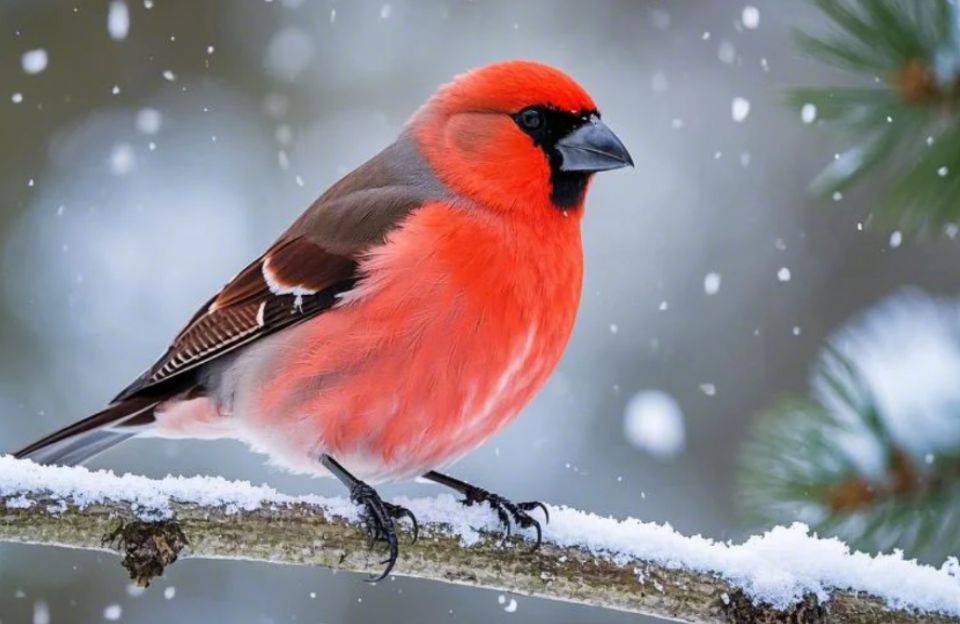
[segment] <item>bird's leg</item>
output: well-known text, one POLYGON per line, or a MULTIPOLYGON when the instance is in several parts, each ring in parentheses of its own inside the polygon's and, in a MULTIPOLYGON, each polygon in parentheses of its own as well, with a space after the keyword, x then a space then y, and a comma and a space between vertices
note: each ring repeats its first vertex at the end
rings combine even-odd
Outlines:
POLYGON ((534 528, 536 532, 536 542, 531 550, 536 550, 542 543, 542 531, 540 522, 527 512, 537 508, 541 509, 545 516, 545 521, 549 523, 549 513, 546 507, 542 502, 534 501, 515 503, 503 497, 468 483, 435 471, 431 471, 423 475, 424 479, 430 480, 460 492, 465 497, 460 501, 467 506, 485 502, 494 510, 505 529, 505 540, 511 535, 511 520, 522 528, 534 528))
POLYGON ((349 489, 351 501, 364 507, 363 517, 370 543, 377 540, 386 542, 389 554, 387 559, 381 562, 387 566, 380 576, 372 576, 368 579, 372 582, 383 580, 393 568, 398 558, 398 543, 394 521, 403 517, 409 518, 413 526, 413 542, 416 542, 418 534, 418 523, 412 512, 404 507, 385 502, 373 488, 355 477, 329 455, 323 454, 320 458, 321 464, 349 489))

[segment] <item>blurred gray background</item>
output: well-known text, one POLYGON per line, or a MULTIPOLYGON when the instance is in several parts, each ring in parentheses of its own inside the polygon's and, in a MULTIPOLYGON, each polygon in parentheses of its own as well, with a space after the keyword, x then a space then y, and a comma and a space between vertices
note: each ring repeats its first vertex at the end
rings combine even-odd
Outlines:
MULTIPOLYGON (((98 408, 156 357, 196 306, 267 245, 325 187, 383 147, 436 86, 468 68, 500 59, 526 57, 556 64, 580 80, 600 103, 605 119, 631 150, 638 167, 601 177, 593 187, 584 224, 587 266, 584 300, 574 338, 557 375, 518 421, 452 470, 457 475, 518 499, 537 498, 609 514, 670 523, 680 531, 736 540, 744 535, 732 486, 738 448, 755 414, 783 394, 806 392, 808 368, 824 336, 846 318, 907 283, 955 295, 958 247, 952 242, 890 244, 889 233, 858 226, 880 195, 868 184, 832 203, 807 196, 807 181, 844 146, 781 105, 784 87, 845 82, 848 78, 800 56, 790 41, 793 27, 817 27, 820 17, 803 2, 749 0, 760 11, 758 27, 744 28, 741 1, 463 1, 127 0, 130 33, 118 41, 108 33, 108 1, 2 0, 0 18, 0 449, 11 450, 98 408), (685 450, 660 460, 631 445, 624 435, 624 408, 631 395, 650 388, 675 396, 685 415, 685 450), (25 72, 20 57, 36 47, 45 49, 49 63, 39 74, 25 72), (738 123, 730 111, 737 96, 750 101, 749 115, 738 123), (722 276, 717 293, 704 292, 708 272, 722 276)), ((398 578, 371 587, 355 574, 248 563, 185 560, 142 595, 133 595, 117 559, 83 552, 0 545, 0 622, 29 622, 46 605, 52 622, 98 622, 109 616, 132 622, 510 622, 628 622, 627 615, 519 597, 517 612, 506 613, 497 593, 398 578)), ((283 475, 235 443, 133 442, 97 459, 92 466, 149 474, 216 474, 270 484, 287 492, 342 493, 335 483, 283 475)), ((385 491, 427 495, 435 488, 406 482, 385 491)))

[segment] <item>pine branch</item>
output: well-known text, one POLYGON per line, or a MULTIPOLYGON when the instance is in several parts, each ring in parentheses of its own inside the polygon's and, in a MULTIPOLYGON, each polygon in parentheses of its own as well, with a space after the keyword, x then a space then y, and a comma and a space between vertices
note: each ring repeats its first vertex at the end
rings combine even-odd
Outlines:
MULTIPOLYGON (((542 550, 531 554, 528 540, 514 538, 504 545, 487 508, 462 508, 450 497, 403 501, 421 520, 421 539, 413 545, 405 539, 395 574, 487 588, 691 622, 896 623, 960 623, 960 580, 949 566, 939 570, 890 556, 872 558, 848 552, 839 542, 817 540, 799 527, 778 530, 740 545, 717 544, 699 537, 683 537, 664 526, 601 518, 566 508, 551 508, 551 520, 542 550), (795 572, 790 569, 791 550, 802 560, 795 572), (758 595, 775 601, 775 607, 761 602, 758 595), (847 581, 829 578, 838 574, 849 574, 847 581), (823 578, 816 578, 815 569, 823 569, 823 578)), ((82 468, 42 467, 7 457, 0 459, 0 541, 120 551, 132 576, 145 585, 179 557, 226 558, 309 565, 375 573, 381 569, 382 552, 369 550, 357 509, 342 499, 294 498, 245 484, 206 478, 152 480, 141 477, 90 472, 82 468)))
POLYGON ((819 356, 812 378, 813 396, 809 399, 786 399, 761 417, 741 454, 740 498, 752 520, 761 526, 800 519, 819 533, 835 535, 858 548, 869 550, 903 549, 909 556, 933 555, 960 550, 960 394, 951 371, 960 368, 960 304, 955 300, 937 300, 907 289, 834 332, 819 356))
POLYGON ((960 10, 955 0, 810 0, 829 19, 833 31, 822 36, 799 32, 795 35, 799 48, 825 63, 858 74, 875 86, 867 88, 842 88, 824 87, 795 89, 787 96, 790 106, 805 112, 806 121, 813 121, 810 112, 815 111, 817 122, 846 137, 850 146, 819 174, 811 186, 816 195, 835 196, 868 174, 884 167, 891 185, 888 199, 873 215, 881 224, 921 234, 932 234, 960 220, 960 10))

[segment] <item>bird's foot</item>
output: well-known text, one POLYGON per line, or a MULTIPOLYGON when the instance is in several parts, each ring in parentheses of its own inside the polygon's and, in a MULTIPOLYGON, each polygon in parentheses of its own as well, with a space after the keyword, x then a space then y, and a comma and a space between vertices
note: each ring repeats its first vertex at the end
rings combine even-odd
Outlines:
POLYGON ((378 493, 370 486, 362 482, 357 482, 350 490, 350 497, 353 502, 364 507, 363 520, 371 547, 375 541, 381 541, 386 543, 388 550, 388 558, 380 562, 386 566, 383 572, 378 576, 371 576, 368 580, 373 583, 382 580, 391 572, 397 561, 399 549, 395 521, 405 517, 410 519, 413 529, 413 543, 417 540, 419 528, 416 518, 410 510, 404 507, 383 501, 378 493))
POLYGON ((549 513, 546 506, 542 502, 536 501, 531 501, 515 503, 501 496, 475 486, 469 485, 464 492, 464 498, 460 501, 467 506, 485 502, 491 509, 495 511, 505 531, 504 542, 511 536, 512 523, 522 528, 534 528, 536 532, 536 541, 531 551, 537 550, 542 542, 542 530, 540 522, 532 516, 528 512, 538 508, 544 512, 545 522, 549 523, 549 513))

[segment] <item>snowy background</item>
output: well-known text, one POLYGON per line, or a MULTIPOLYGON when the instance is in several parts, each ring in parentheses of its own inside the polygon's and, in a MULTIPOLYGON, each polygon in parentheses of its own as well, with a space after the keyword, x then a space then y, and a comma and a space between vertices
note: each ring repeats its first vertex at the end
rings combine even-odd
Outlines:
MULTIPOLYGON (((529 57, 559 65, 580 80, 600 103, 605 119, 631 150, 638 169, 605 175, 593 186, 585 225, 587 280, 578 328, 559 372, 520 420, 454 469, 455 474, 517 499, 539 498, 607 514, 669 522, 680 531, 722 538, 743 536, 732 485, 738 447, 754 415, 785 393, 806 393, 809 369, 823 338, 839 324, 906 284, 955 296, 958 249, 951 240, 921 245, 858 225, 878 198, 867 187, 823 203, 804 194, 809 181, 840 147, 782 104, 785 86, 844 82, 847 78, 801 57, 789 40, 792 28, 816 26, 820 17, 802 3, 676 0, 600 2, 376 2, 107 0, 75 3, 6 0, 0 8, 0 376, 0 449, 11 450, 98 408, 158 355, 186 318, 221 284, 261 250, 326 186, 387 144, 416 107, 440 83, 469 67, 504 58, 529 57)), ((229 620, 236 623, 412 621, 419 622, 635 622, 625 615, 404 579, 369 586, 358 576, 301 568, 205 561, 179 563, 147 593, 131 592, 116 559, 95 554, 0 545, 0 621, 145 622, 229 620)), ((266 483, 288 493, 341 494, 335 483, 285 476, 232 443, 132 442, 92 464, 147 474, 214 474, 266 483)), ((412 483, 388 487, 387 493, 429 494, 436 488, 412 483)))

